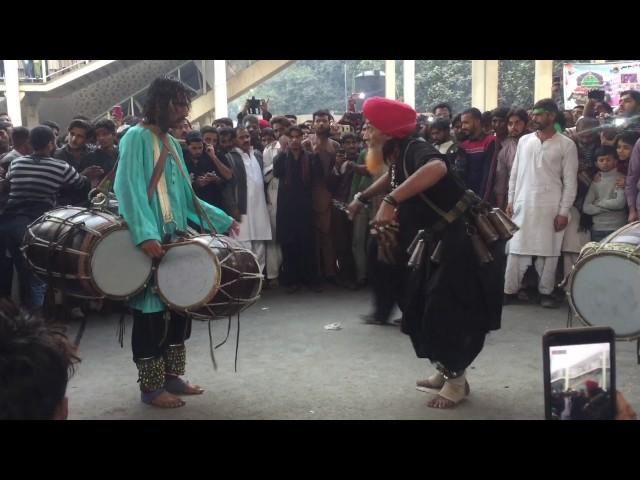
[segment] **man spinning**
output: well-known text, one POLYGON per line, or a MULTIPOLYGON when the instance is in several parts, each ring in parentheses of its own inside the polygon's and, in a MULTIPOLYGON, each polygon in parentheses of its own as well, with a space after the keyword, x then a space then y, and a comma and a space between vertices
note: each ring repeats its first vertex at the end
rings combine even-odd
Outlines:
MULTIPOLYGON (((186 117, 190 108, 190 95, 181 82, 167 78, 158 78, 151 84, 147 96, 142 123, 129 129, 120 142, 120 159, 115 181, 114 190, 119 202, 120 213, 128 224, 134 243, 153 259, 160 259, 164 254, 162 242, 170 239, 179 231, 186 231, 188 219, 209 231, 211 223, 216 231, 237 233, 238 224, 221 210, 194 197, 179 143, 167 133, 169 129, 181 123, 186 117)), ((133 359, 137 366, 143 402, 162 408, 182 407, 185 403, 175 395, 204 393, 200 387, 191 385, 180 378, 185 372, 186 358, 185 340, 190 337, 191 319, 169 311, 150 286, 129 301, 134 317, 132 337, 133 359)))
MULTIPOLYGON (((418 255, 414 247, 411 258, 414 269, 404 268, 404 296, 399 303, 403 312, 402 331, 410 336, 417 356, 430 359, 439 371, 427 379, 418 382, 418 387, 440 390, 428 406, 436 408, 452 408, 470 393, 465 371, 482 350, 487 331, 500 329, 504 275, 504 240, 495 241, 488 249, 495 260, 484 263, 479 262, 472 244, 474 228, 469 209, 480 200, 471 193, 466 193, 463 185, 454 175, 445 157, 432 146, 412 135, 416 128, 416 111, 404 103, 377 97, 365 101, 363 112, 369 123, 366 131, 369 141, 367 164, 371 171, 381 167, 383 161, 389 163, 389 172, 360 194, 348 208, 353 216, 374 196, 387 193, 376 215, 375 222, 379 232, 388 232, 390 223, 399 221, 398 247, 395 251, 395 264, 407 266, 407 251, 419 231, 423 230, 423 255, 418 255)), ((389 262, 388 253, 382 256, 389 262)))

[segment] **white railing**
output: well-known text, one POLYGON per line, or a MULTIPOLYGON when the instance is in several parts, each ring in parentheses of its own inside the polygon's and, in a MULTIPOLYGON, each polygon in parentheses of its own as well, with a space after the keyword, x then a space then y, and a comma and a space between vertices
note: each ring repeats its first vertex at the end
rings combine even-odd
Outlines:
MULTIPOLYGON (((19 80, 22 81, 37 83, 45 83, 54 80, 67 73, 79 69, 93 60, 18 60, 18 66, 19 80)), ((4 66, 2 61, 0 61, 0 80, 4 81, 4 66)))

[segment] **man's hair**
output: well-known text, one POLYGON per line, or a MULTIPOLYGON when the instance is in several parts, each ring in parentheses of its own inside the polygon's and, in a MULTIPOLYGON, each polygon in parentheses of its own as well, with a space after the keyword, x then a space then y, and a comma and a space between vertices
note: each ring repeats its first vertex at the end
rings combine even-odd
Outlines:
POLYGON ((92 132, 92 125, 88 122, 82 119, 73 119, 68 128, 69 133, 73 128, 80 128, 84 130, 85 130, 86 136, 90 136, 92 132))
POLYGON ((201 132, 197 130, 191 130, 186 136, 185 142, 188 145, 195 142, 203 142, 203 140, 201 132))
POLYGON ((4 122, 0 122, 0 130, 3 130, 8 133, 9 129, 11 128, 11 124, 4 122))
POLYGON ((626 130, 616 136, 615 141, 615 146, 617 147, 619 142, 621 141, 632 146, 633 148, 640 137, 640 133, 636 132, 632 130, 626 130))
POLYGON ((290 132, 296 131, 300 133, 300 135, 303 135, 304 133, 303 129, 300 126, 296 125, 291 125, 286 131, 286 135, 288 136, 292 133, 290 132))
POLYGON ((627 90, 620 93, 620 98, 621 98, 626 95, 627 95, 631 96, 634 101, 639 104, 640 104, 640 91, 632 90, 627 90))
POLYGON ((256 115, 251 114, 244 116, 242 119, 241 125, 240 125, 237 127, 243 126, 250 122, 253 123, 255 123, 259 125, 259 120, 256 115))
POLYGON ((100 129, 104 129, 108 131, 111 135, 115 135, 116 133, 116 126, 114 122, 112 120, 108 119, 102 119, 95 123, 94 130, 100 129))
POLYGON ((462 115, 463 114, 459 113, 458 114, 454 116, 451 122, 451 124, 452 126, 457 123, 462 121, 461 120, 462 115))
POLYGON ((75 115, 72 120, 83 120, 87 122, 90 122, 90 119, 87 117, 83 115, 75 115))
POLYGON ((331 120, 333 120, 333 117, 329 111, 330 110, 325 109, 322 109, 315 111, 312 116, 312 120, 315 122, 316 117, 321 117, 326 116, 331 120))
POLYGON ((229 126, 229 128, 233 128, 233 120, 230 118, 226 117, 222 117, 217 119, 213 122, 214 124, 219 123, 224 124, 229 126))
POLYGON ((461 114, 460 119, 461 121, 462 116, 465 115, 470 115, 474 118, 478 120, 482 120, 482 112, 478 109, 474 107, 464 110, 461 114))
POLYGON ((275 138, 275 133, 273 129, 268 127, 264 128, 263 128, 260 133, 260 137, 269 136, 275 138))
POLYGON ((218 129, 215 128, 215 127, 208 125, 203 127, 202 127, 200 131, 201 135, 203 136, 207 133, 214 133, 219 134, 218 129))
MULTIPOLYGON (((41 319, 21 314, 18 308, 8 299, 0 299, 0 420, 20 419, 31 420, 50 420, 54 418, 57 409, 65 398, 68 379, 73 374, 75 362, 79 361, 63 333, 58 329, 47 327, 41 319)), ((33 129, 46 128, 50 127, 36 127, 33 129)))
POLYGON ((219 134, 220 138, 227 136, 229 136, 232 140, 236 138, 237 136, 237 132, 235 128, 231 128, 227 127, 226 128, 222 128, 219 130, 219 134))
POLYGON ((547 99, 542 99, 535 103, 533 107, 534 111, 536 109, 543 109, 553 113, 557 113, 559 110, 557 105, 554 100, 550 98, 545 98, 547 99))
POLYGON ((510 117, 515 116, 522 120, 525 125, 529 122, 529 117, 526 111, 522 108, 521 108, 510 109, 506 116, 507 123, 510 117))
POLYGON ((343 144, 348 140, 351 140, 357 143, 359 140, 358 136, 354 133, 350 132, 347 132, 342 135, 340 139, 340 143, 343 144))
POLYGON ((41 122, 41 125, 47 126, 51 128, 52 129, 56 129, 59 133, 60 131, 60 127, 56 122, 48 120, 41 122))
POLYGON ((297 116, 292 114, 286 114, 288 115, 283 115, 287 118, 294 121, 297 125, 297 116))
POLYGON ((492 118, 501 118, 507 120, 507 116, 509 112, 509 108, 505 107, 499 107, 491 111, 492 118))
POLYGON ((444 103, 439 103, 433 107, 431 113, 435 114, 436 110, 439 109, 447 109, 449 113, 450 117, 452 115, 452 111, 451 107, 448 103, 442 102, 444 103))
POLYGON ((617 159, 617 153, 615 147, 607 145, 603 146, 601 146, 596 149, 593 156, 594 160, 596 160, 600 157, 605 156, 610 156, 616 159, 617 159))
POLYGON ((482 127, 491 127, 492 120, 493 116, 491 111, 486 111, 481 114, 481 123, 482 127))
POLYGON ((283 116, 275 116, 277 117, 273 117, 270 121, 270 125, 272 126, 276 124, 279 124, 285 126, 283 127, 287 127, 291 125, 291 121, 287 117, 283 116))
POLYGON ((187 103, 190 107, 191 101, 191 96, 190 92, 183 83, 172 78, 164 77, 159 77, 152 82, 148 90, 143 110, 143 113, 149 123, 156 125, 165 118, 162 118, 168 114, 169 103, 174 100, 178 100, 187 103))
POLYGON ((11 134, 12 142, 14 148, 22 147, 24 145, 28 143, 29 137, 29 129, 20 125, 19 127, 14 127, 11 134))
POLYGON ((7 112, 0 112, 0 116, 9 116, 7 112))
POLYGON ((573 106, 573 109, 583 109, 584 111, 585 106, 581 104, 580 104, 573 106))
POLYGON ((576 124, 576 131, 580 133, 585 130, 592 130, 595 132, 600 126, 600 122, 594 117, 581 117, 576 124))
POLYGON ((437 130, 450 132, 450 124, 448 120, 441 118, 436 118, 432 124, 431 122, 430 129, 431 130, 437 130))
POLYGON ((35 127, 30 131, 29 136, 29 142, 33 149, 37 151, 44 149, 49 143, 55 141, 55 136, 52 129, 49 126, 40 125, 35 127))

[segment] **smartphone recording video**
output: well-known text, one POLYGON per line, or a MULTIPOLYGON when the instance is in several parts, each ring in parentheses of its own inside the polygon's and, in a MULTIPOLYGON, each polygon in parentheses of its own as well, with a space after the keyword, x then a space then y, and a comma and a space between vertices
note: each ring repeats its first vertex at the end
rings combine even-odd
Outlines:
POLYGON ((551 331, 546 333, 543 340, 545 371, 545 402, 546 418, 553 420, 609 420, 615 418, 615 347, 613 330, 606 328, 583 328, 551 331))

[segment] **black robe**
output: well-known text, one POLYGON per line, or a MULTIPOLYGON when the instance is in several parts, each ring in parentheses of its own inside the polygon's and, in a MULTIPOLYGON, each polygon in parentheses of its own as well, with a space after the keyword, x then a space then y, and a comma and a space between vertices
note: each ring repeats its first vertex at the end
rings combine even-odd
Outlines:
MULTIPOLYGON (((486 332, 500 328, 502 307, 505 261, 505 242, 500 240, 494 243, 490 250, 495 259, 488 264, 480 265, 476 258, 467 229, 468 218, 464 214, 440 232, 434 232, 431 227, 442 218, 418 194, 399 206, 400 235, 398 240, 404 253, 419 230, 424 229, 432 232, 423 263, 416 271, 407 269, 405 297, 403 301, 403 332, 410 335, 417 356, 438 362, 451 371, 465 370, 481 350, 486 332), (440 263, 435 263, 430 260, 433 249, 439 240, 441 243, 440 263)), ((406 152, 391 169, 397 184, 401 184, 408 176, 433 159, 447 160, 429 143, 407 140, 401 145, 401 152, 406 152)), ((445 212, 451 210, 464 194, 465 187, 457 180, 448 164, 448 172, 439 182, 422 193, 445 212)))

